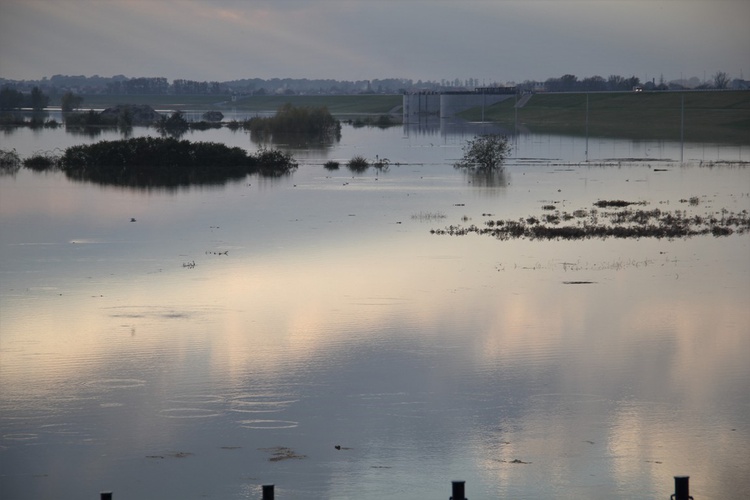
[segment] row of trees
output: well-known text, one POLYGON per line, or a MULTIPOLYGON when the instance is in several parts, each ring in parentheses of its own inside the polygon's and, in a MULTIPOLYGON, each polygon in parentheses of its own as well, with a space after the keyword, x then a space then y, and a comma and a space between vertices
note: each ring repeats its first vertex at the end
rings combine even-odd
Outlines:
POLYGON ((36 110, 43 110, 49 103, 49 97, 41 91, 38 87, 34 87, 29 94, 25 94, 17 90, 7 87, 3 87, 0 91, 0 110, 8 110, 26 107, 36 110))
MULTIPOLYGON (((38 87, 33 87, 30 93, 26 94, 20 91, 4 86, 0 91, 0 110, 4 111, 23 108, 30 108, 37 111, 44 109, 49 105, 50 97, 46 94, 38 87)), ((68 91, 63 94, 61 98, 61 107, 63 111, 72 111, 81 107, 83 98, 68 91)))
MULTIPOLYGON (((583 92, 606 91, 627 91, 637 87, 641 87, 646 90, 682 90, 686 88, 705 89, 728 89, 733 82, 726 72, 719 72, 714 74, 710 81, 689 85, 683 81, 666 82, 662 75, 657 82, 655 78, 650 81, 642 82, 637 76, 625 77, 618 75, 611 75, 607 78, 599 76, 593 76, 580 79, 576 76, 571 74, 566 74, 560 77, 549 78, 543 82, 527 81, 517 86, 520 90, 533 90, 541 88, 550 92, 583 92)), ((737 80, 738 84, 743 81, 737 80)))
POLYGON ((618 75, 585 77, 579 79, 576 75, 567 74, 542 81, 527 80, 521 83, 510 83, 485 82, 475 78, 434 81, 428 81, 395 78, 347 81, 329 79, 259 78, 243 79, 220 82, 177 79, 170 83, 165 77, 146 77, 130 78, 120 75, 107 78, 96 75, 92 77, 56 75, 36 81, 13 81, 0 78, 0 84, 13 90, 28 92, 35 87, 47 93, 56 101, 63 92, 70 91, 80 94, 211 94, 222 95, 233 94, 256 95, 285 94, 388 94, 417 91, 472 90, 478 87, 514 86, 523 91, 543 90, 555 92, 587 91, 621 91, 640 86, 647 90, 678 90, 688 88, 709 89, 750 88, 750 82, 740 79, 732 79, 724 72, 716 72, 710 81, 702 81, 696 78, 666 82, 663 77, 643 82, 636 76, 625 77, 618 75))

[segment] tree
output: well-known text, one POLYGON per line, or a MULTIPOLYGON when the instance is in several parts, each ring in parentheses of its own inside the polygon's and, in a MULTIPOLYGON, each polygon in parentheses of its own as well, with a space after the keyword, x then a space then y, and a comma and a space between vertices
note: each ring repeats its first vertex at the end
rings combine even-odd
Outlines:
POLYGON ((713 77, 714 81, 714 85, 716 89, 725 89, 728 87, 730 80, 727 73, 719 71, 713 77))
POLYGON ((80 107, 83 101, 83 97, 74 95, 70 90, 62 96, 61 101, 61 108, 63 112, 69 112, 74 110, 80 107))
POLYGON ((493 171, 501 168, 504 161, 509 155, 511 150, 507 137, 494 134, 482 135, 468 141, 463 148, 464 155, 462 159, 453 165, 456 168, 462 168, 474 172, 480 171, 487 172, 493 171))
POLYGON ((30 104, 31 108, 37 111, 44 109, 48 105, 49 101, 49 96, 43 93, 39 88, 39 87, 34 86, 31 92, 30 99, 30 104))
POLYGON ((581 81, 581 85, 582 90, 589 91, 602 91, 606 90, 607 86, 607 81, 603 77, 599 76, 594 76, 585 78, 581 81))
POLYGON ((639 78, 635 76, 631 76, 631 77, 624 80, 623 83, 626 91, 627 90, 631 90, 635 87, 640 86, 640 80, 639 78))
POLYGON ((19 91, 5 86, 0 91, 0 110, 7 110, 20 108, 22 106, 24 98, 23 94, 19 91))
POLYGON ((623 76, 617 75, 610 75, 608 78, 608 90, 614 91, 617 90, 623 90, 624 86, 624 82, 625 80, 623 76))

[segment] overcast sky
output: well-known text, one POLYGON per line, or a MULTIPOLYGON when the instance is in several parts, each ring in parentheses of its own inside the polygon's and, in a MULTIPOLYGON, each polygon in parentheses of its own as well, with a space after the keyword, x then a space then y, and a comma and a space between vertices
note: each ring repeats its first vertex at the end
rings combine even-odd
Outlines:
POLYGON ((56 74, 99 76, 125 75, 223 81, 244 78, 328 78, 346 80, 401 78, 429 80, 477 78, 485 83, 545 79, 569 73, 579 76, 635 75, 644 80, 663 76, 667 80, 693 76, 709 78, 718 71, 750 80, 750 0, 733 0, 279 0, 0 0, 0 77, 11 79, 38 79, 56 74))

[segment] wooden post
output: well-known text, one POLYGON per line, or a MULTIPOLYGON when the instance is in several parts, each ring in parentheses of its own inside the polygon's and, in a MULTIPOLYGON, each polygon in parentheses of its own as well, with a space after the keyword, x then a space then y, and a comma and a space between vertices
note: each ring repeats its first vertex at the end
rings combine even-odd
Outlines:
POLYGON ((268 485, 262 485, 262 500, 274 500, 274 486, 275 485, 272 484, 268 485))
POLYGON ((450 500, 467 500, 465 496, 465 481, 452 481, 452 495, 450 500))
POLYGON ((675 493, 671 495, 671 499, 676 500, 691 500, 694 498, 689 495, 689 476, 675 476, 675 493))
POLYGON ((101 492, 100 495, 100 500, 112 500, 112 497, 113 493, 111 492, 101 492))

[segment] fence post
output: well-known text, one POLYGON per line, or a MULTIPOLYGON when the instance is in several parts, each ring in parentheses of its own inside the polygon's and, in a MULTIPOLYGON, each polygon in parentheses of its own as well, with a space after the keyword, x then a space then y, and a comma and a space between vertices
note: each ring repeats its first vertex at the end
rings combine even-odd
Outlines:
POLYGON ((693 500, 693 497, 689 495, 689 476, 675 476, 675 493, 669 497, 673 500, 693 500))
POLYGON ((274 487, 273 483, 268 485, 262 485, 262 500, 274 500, 274 487))
POLYGON ((101 492, 100 495, 100 500, 112 500, 112 497, 113 493, 111 492, 101 492))
POLYGON ((465 496, 465 481, 452 481, 452 495, 450 500, 467 500, 465 496))

